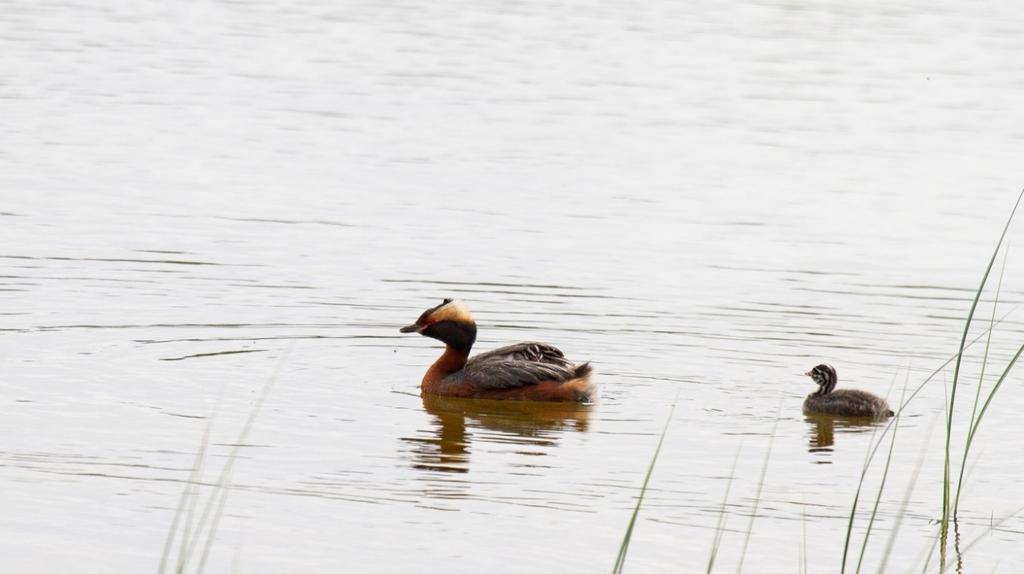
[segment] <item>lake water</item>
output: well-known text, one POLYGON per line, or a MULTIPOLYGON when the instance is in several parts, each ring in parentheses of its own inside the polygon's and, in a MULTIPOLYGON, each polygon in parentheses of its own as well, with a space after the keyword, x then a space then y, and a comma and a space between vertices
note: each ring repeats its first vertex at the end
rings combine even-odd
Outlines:
MULTIPOLYGON (((736 570, 750 529, 743 566, 747 572, 796 572, 804 558, 812 571, 838 571, 851 503, 875 427, 804 418, 799 405, 812 386, 801 374, 820 361, 837 365, 841 385, 886 394, 897 405, 907 378, 912 388, 955 353, 969 304, 1020 187, 1024 152, 1024 10, 1014 3, 906 2, 505 2, 101 3, 0 1, 0 562, 3 572, 155 572, 208 423, 210 432, 194 519, 231 459, 231 486, 205 568, 212 572, 609 572, 663 427, 676 404, 634 533, 625 569, 632 572, 704 571, 728 488, 717 570, 736 570), (464 299, 480 325, 479 351, 527 338, 548 341, 596 367, 601 400, 589 407, 466 404, 419 397, 418 380, 440 350, 433 340, 397 332, 444 296, 464 299)), ((901 516, 887 571, 921 570, 940 516, 944 385, 953 379, 947 368, 906 408, 863 568, 875 572, 901 516)), ((996 522, 1020 509, 1022 378, 1011 374, 985 418, 961 504, 961 527, 964 572, 1018 571, 1024 564, 1024 516, 996 522)), ((1010 252, 997 313, 1012 312, 993 337, 987 389, 1024 336, 1021 221, 1008 236, 1010 252)), ((957 398, 954 450, 958 454, 978 379, 982 345, 970 352, 957 398)), ((870 511, 889 443, 869 472, 860 508, 870 511)), ((993 288, 979 307, 977 335, 991 317, 993 288)), ((866 513, 855 523, 852 569, 867 521, 866 513)), ((198 567, 202 536, 187 570, 198 567)))

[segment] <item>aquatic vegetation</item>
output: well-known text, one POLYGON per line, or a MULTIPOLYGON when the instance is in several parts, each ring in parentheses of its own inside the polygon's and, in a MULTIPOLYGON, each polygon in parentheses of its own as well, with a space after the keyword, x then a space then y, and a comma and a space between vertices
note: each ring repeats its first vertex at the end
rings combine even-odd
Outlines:
MULTIPOLYGON (((241 447, 245 444, 254 423, 290 352, 290 346, 278 361, 273 373, 264 384, 230 450, 216 482, 211 485, 202 482, 202 475, 210 434, 216 411, 208 417, 192 468, 177 506, 162 553, 158 572, 162 574, 166 571, 170 554, 176 540, 178 545, 177 558, 173 570, 176 574, 187 572, 190 562, 195 558, 201 542, 202 548, 194 571, 200 573, 204 571, 231 488, 234 467, 241 447), (196 521, 195 512, 202 485, 213 488, 208 495, 201 514, 196 521)), ((218 408, 223 392, 223 388, 217 402, 218 408)))
POLYGON ((726 511, 730 490, 735 477, 736 469, 742 450, 742 442, 736 452, 731 468, 722 502, 718 512, 718 521, 715 528, 715 533, 709 558, 707 568, 708 573, 712 572, 717 555, 725 529, 726 519, 727 515, 726 511))
MULTIPOLYGON (((944 455, 943 496, 942 504, 941 537, 944 541, 948 532, 951 508, 950 493, 950 448, 953 431, 953 421, 954 409, 964 349, 976 309, 992 269, 1021 200, 1024 196, 1024 189, 1018 197, 1003 229, 995 248, 992 253, 979 286, 976 292, 966 319, 958 353, 951 386, 947 414, 946 435, 944 455)), ((992 391, 973 426, 977 426, 987 407, 1006 374, 1013 366, 1020 354, 1020 350, 1007 367, 1003 375, 992 391)), ((965 458, 973 435, 972 431, 968 436, 967 448, 965 446, 965 458)))
POLYGON ((666 421, 650 463, 638 496, 637 501, 626 530, 614 565, 612 570, 613 574, 620 574, 623 570, 627 553, 635 525, 645 494, 648 485, 673 416, 678 399, 678 391, 676 397, 671 406, 666 421))
MULTIPOLYGON (((899 419, 894 421, 893 431, 879 487, 870 516, 867 528, 863 538, 861 549, 856 568, 856 572, 860 572, 870 536, 877 514, 879 506, 889 472, 896 440, 898 433, 899 419)), ((908 371, 902 398, 905 398, 906 390, 906 385, 909 381, 909 369, 908 371)))
POLYGON ((767 471, 771 456, 772 448, 777 431, 779 419, 782 411, 782 406, 780 402, 765 454, 750 517, 741 552, 737 572, 741 572, 752 532, 767 475, 767 471))
MULTIPOLYGON (((946 568, 945 551, 950 522, 956 520, 956 510, 963 485, 963 472, 973 439, 982 418, 997 391, 1024 350, 1023 344, 1004 369, 1000 377, 990 391, 980 411, 975 404, 968 429, 960 475, 958 479, 955 502, 951 504, 950 446, 953 432, 953 421, 956 393, 964 352, 985 337, 986 345, 982 366, 982 378, 988 359, 988 351, 991 333, 1005 317, 995 320, 998 291, 988 328, 970 341, 967 340, 973 318, 990 273, 1024 193, 1023 189, 1016 201, 986 268, 980 285, 975 292, 966 320, 958 352, 934 371, 904 400, 893 419, 886 425, 874 445, 862 471, 851 507, 840 571, 845 572, 848 550, 860 494, 867 471, 886 433, 891 429, 895 433, 900 415, 923 387, 955 360, 954 372, 945 406, 945 441, 943 465, 943 488, 942 511, 936 540, 939 546, 940 569, 946 568)), ((892 543, 891 539, 883 559, 887 559, 892 543)), ((884 480, 878 494, 884 487, 884 480)))

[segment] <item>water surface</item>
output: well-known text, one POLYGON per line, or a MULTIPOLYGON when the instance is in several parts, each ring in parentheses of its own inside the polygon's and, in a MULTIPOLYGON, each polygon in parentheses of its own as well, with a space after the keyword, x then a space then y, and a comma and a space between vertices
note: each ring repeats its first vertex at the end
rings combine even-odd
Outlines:
MULTIPOLYGON (((877 427, 804 417, 799 404, 812 387, 802 373, 820 361, 837 365, 841 384, 899 397, 955 353, 970 300, 1020 184, 1024 129, 1021 9, 1013 4, 788 2, 604 3, 265 3, 100 5, 0 2, 0 507, 0 564, 4 571, 153 572, 208 423, 211 430, 201 492, 205 498, 234 449, 233 485, 207 565, 209 571, 537 572, 609 570, 670 407, 676 406, 633 538, 627 568, 635 572, 694 571, 706 563, 736 453, 719 567, 734 570, 761 485, 745 567, 760 572, 794 572, 804 547, 811 570, 836 571, 857 478, 877 427), (464 299, 480 324, 480 351, 525 338, 548 341, 597 368, 601 398, 594 407, 479 405, 419 397, 417 381, 439 350, 433 341, 396 331, 444 296, 464 299), (278 364, 282 367, 242 447, 236 447, 246 419, 278 364)), ((1024 396, 1014 375, 987 414, 961 506, 963 540, 984 536, 964 557, 965 572, 1013 571, 1024 562, 1022 517, 988 526, 1023 506, 1017 441, 1024 396)), ((864 566, 874 571, 898 515, 903 516, 889 569, 921 568, 940 508, 943 390, 947 369, 907 409, 864 566), (921 474, 903 512, 899 510, 922 452, 921 474)), ((999 309, 1009 312, 1024 299, 1015 229, 999 309)), ((1022 322, 1015 312, 997 328, 990 356, 1001 367, 1021 340, 1022 322)), ((957 404, 958 421, 969 417, 982 353, 969 356, 957 404)), ((874 467, 866 490, 872 500, 882 469, 874 467)), ((991 317, 990 293, 977 316, 991 317)))

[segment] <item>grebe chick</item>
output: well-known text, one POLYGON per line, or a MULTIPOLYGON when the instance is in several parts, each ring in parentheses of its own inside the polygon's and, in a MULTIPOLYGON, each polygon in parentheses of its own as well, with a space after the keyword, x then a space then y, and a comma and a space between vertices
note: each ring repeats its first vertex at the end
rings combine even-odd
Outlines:
POLYGON ((821 364, 804 374, 811 377, 819 387, 818 391, 808 395, 803 404, 803 412, 809 414, 823 414, 859 417, 885 418, 894 414, 885 400, 873 394, 864 391, 844 389, 834 390, 837 383, 837 375, 835 370, 831 365, 821 364))
POLYGON ((402 333, 416 332, 441 341, 446 345, 445 351, 426 372, 421 382, 421 393, 457 397, 543 401, 569 401, 586 402, 591 400, 594 391, 589 379, 592 371, 589 363, 575 364, 567 360, 559 349, 545 343, 533 342, 521 342, 468 358, 470 351, 476 339, 477 327, 467 308, 460 300, 444 299, 441 304, 423 312, 414 324, 401 328, 402 333))

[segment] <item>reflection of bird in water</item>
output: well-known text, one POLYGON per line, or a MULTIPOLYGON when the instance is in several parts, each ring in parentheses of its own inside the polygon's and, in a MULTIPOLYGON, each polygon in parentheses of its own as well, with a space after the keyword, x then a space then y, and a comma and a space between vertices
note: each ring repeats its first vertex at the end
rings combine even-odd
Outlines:
POLYGON ((834 417, 830 415, 807 415, 805 419, 811 425, 810 432, 810 452, 832 451, 831 447, 834 443, 834 417))
MULTIPOLYGON (((424 409, 435 417, 432 427, 433 437, 421 437, 404 439, 417 445, 413 453, 414 467, 427 470, 447 472, 468 472, 470 446, 475 430, 493 431, 497 436, 477 436, 476 441, 487 440, 504 443, 519 443, 531 446, 557 446, 560 433, 574 431, 587 432, 589 420, 589 407, 575 403, 475 400, 426 394, 422 397, 424 409)), ((546 454, 542 452, 531 451, 527 454, 546 454)))
POLYGON ((839 417, 835 415, 810 413, 804 416, 809 426, 809 452, 813 453, 820 452, 831 452, 834 444, 834 435, 837 428, 840 433, 851 433, 864 432, 872 429, 876 424, 880 424, 877 420, 863 417, 857 418, 839 417))
POLYGON ((894 414, 885 400, 875 395, 863 391, 846 389, 834 390, 837 383, 837 374, 834 368, 825 364, 819 364, 804 375, 811 377, 819 387, 818 391, 808 395, 803 404, 803 410, 805 414, 825 414, 855 417, 885 418, 894 414))
POLYGON ((446 343, 445 351, 427 371, 422 380, 421 389, 424 394, 487 399, 507 399, 537 401, 568 401, 585 402, 591 400, 593 389, 590 383, 591 368, 588 363, 575 364, 566 359, 560 350, 546 343, 526 342, 507 346, 469 358, 470 351, 476 339, 477 327, 467 308, 459 301, 445 298, 442 304, 424 311, 414 324, 401 328, 401 332, 416 332, 446 343))

